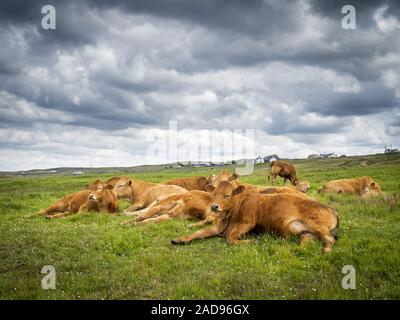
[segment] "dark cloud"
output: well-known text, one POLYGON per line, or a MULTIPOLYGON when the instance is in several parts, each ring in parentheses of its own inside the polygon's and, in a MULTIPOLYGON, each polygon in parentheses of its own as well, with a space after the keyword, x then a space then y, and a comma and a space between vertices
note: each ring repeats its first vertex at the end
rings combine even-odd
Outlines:
MULTIPOLYGON (((132 145, 120 137, 128 132, 136 137, 145 135, 148 129, 165 130, 169 120, 178 120, 180 129, 212 128, 217 129, 254 128, 294 154, 299 150, 312 150, 322 138, 331 139, 334 134, 342 137, 331 142, 363 147, 392 141, 398 135, 400 71, 400 6, 398 1, 260 1, 177 0, 165 1, 148 0, 128 1, 116 0, 7 1, 0 1, 0 144, 3 149, 15 149, 15 157, 29 146, 33 156, 51 147, 59 150, 59 162, 66 149, 56 135, 61 131, 67 145, 80 136, 68 133, 75 130, 88 137, 102 136, 110 161, 113 150, 124 157, 133 149, 136 155, 144 153, 145 144, 138 138, 132 145), (52 3, 57 9, 57 30, 47 31, 41 29, 41 7, 52 3), (357 9, 357 30, 341 29, 341 7, 352 3, 357 9), (366 130, 374 119, 382 129, 377 137, 362 136, 352 139, 355 130, 366 130), (28 139, 28 135, 37 136, 36 140, 28 139)), ((95 149, 101 158, 101 146, 87 142, 77 153, 95 149)))

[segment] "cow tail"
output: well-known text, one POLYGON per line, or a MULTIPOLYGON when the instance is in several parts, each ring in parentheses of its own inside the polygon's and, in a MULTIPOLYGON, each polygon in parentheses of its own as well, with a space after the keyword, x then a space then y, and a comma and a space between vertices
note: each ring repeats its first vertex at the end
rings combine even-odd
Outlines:
POLYGON ((338 240, 339 239, 338 232, 340 221, 339 217, 336 211, 335 210, 336 220, 337 218, 336 226, 331 230, 330 231, 331 235, 336 239, 334 240, 338 240))

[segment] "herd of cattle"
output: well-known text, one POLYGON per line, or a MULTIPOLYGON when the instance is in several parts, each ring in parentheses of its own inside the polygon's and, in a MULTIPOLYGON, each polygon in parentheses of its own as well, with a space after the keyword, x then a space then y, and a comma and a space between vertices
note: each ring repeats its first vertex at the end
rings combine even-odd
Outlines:
MULTIPOLYGON (((274 232, 283 236, 292 235, 298 236, 301 246, 313 239, 319 239, 323 244, 323 252, 329 252, 337 237, 339 218, 335 210, 307 195, 311 185, 305 181, 299 183, 295 166, 279 161, 273 161, 269 169, 269 180, 271 177, 273 186, 269 187, 256 186, 239 181, 239 176, 225 171, 206 177, 196 177, 177 179, 161 183, 150 183, 130 178, 126 176, 112 178, 106 181, 96 180, 86 186, 86 190, 69 194, 44 210, 29 216, 42 215, 49 219, 64 217, 75 213, 88 211, 117 213, 119 206, 119 200, 129 201, 132 205, 122 212, 131 219, 120 223, 137 225, 164 221, 178 217, 200 220, 189 227, 211 225, 192 234, 172 240, 172 244, 184 244, 193 240, 217 236, 225 237, 232 244, 247 242, 250 240, 241 240, 242 236, 255 229, 274 232), (293 186, 287 187, 275 187, 274 183, 277 176, 290 181, 293 186)), ((330 181, 318 189, 318 193, 337 194, 354 194, 364 197, 381 194, 380 186, 369 177, 356 178, 330 181)))

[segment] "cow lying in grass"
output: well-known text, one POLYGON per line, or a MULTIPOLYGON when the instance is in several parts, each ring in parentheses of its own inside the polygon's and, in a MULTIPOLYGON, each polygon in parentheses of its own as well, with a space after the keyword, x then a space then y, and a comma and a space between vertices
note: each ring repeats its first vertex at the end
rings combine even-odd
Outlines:
POLYGON ((291 193, 301 195, 305 195, 310 189, 310 184, 306 181, 302 181, 304 182, 300 182, 297 186, 283 187, 263 187, 261 191, 260 192, 264 194, 283 193, 291 193))
MULTIPOLYGON (((167 188, 170 185, 159 185, 140 182, 132 181, 128 190, 130 180, 120 181, 121 186, 116 185, 117 194, 120 199, 124 198, 126 199, 133 194, 133 198, 138 197, 142 199, 146 198, 146 201, 135 201, 134 205, 124 211, 124 214, 128 216, 137 216, 135 219, 122 222, 121 224, 132 224, 136 225, 145 224, 151 222, 162 222, 177 217, 201 219, 202 221, 196 224, 190 226, 197 226, 206 224, 213 221, 213 215, 210 211, 211 192, 215 189, 212 185, 225 181, 232 181, 238 178, 238 175, 230 173, 226 171, 222 171, 217 176, 211 175, 208 180, 208 184, 203 187, 207 191, 195 190, 191 191, 167 188), (131 186, 137 183, 136 189, 131 186), (141 204, 145 202, 145 206, 141 204)), ((203 177, 193 177, 193 181, 197 180, 203 177)), ((175 187, 174 184, 169 187, 175 187)))
MULTIPOLYGON (((124 214, 130 216, 136 216, 135 219, 122 222, 121 224, 132 224, 136 225, 145 224, 151 222, 161 222, 176 217, 197 218, 203 221, 189 226, 199 226, 213 221, 215 215, 211 214, 209 205, 212 197, 209 193, 200 191, 192 190, 194 191, 180 194, 174 194, 169 196, 161 197, 144 209, 136 211, 125 211, 124 214)), ((294 187, 270 188, 243 183, 248 191, 249 190, 262 193, 295 193, 306 197, 307 196, 300 192, 300 186, 294 187)), ((238 186, 242 183, 238 181, 238 175, 230 173, 226 171, 222 171, 219 175, 215 177, 215 181, 231 181, 234 186, 238 186)), ((204 188, 209 192, 213 192, 215 188, 209 184, 204 188)), ((307 184, 307 191, 310 185, 307 184)))
POLYGON ((338 216, 334 210, 316 201, 292 194, 272 194, 264 195, 250 191, 245 192, 246 187, 242 185, 236 187, 230 182, 226 181, 220 183, 213 193, 213 198, 211 208, 215 213, 215 225, 196 232, 191 235, 172 240, 172 244, 184 244, 193 240, 219 236, 225 237, 229 243, 234 244, 248 242, 239 238, 256 228, 274 232, 284 236, 295 235, 300 238, 300 244, 303 245, 311 239, 316 237, 324 243, 324 252, 329 252, 334 244, 339 224, 338 216))
POLYGON ((77 213, 90 211, 97 212, 115 213, 118 209, 118 202, 116 197, 112 190, 112 185, 106 185, 99 180, 97 180, 89 185, 90 190, 86 190, 72 193, 64 197, 49 207, 35 214, 27 216, 28 217, 42 215, 49 219, 60 218, 77 213))
POLYGON ((318 189, 318 193, 327 194, 335 194, 358 195, 364 197, 372 196, 381 194, 381 189, 378 183, 368 176, 367 176, 357 178, 347 179, 334 180, 327 183, 318 189))
POLYGON ((134 219, 122 222, 121 224, 132 224, 137 225, 146 224, 150 222, 154 222, 156 223, 166 221, 175 218, 197 219, 202 221, 189 226, 201 226, 212 222, 214 218, 214 215, 211 209, 212 194, 208 192, 197 190, 193 190, 182 194, 176 194, 164 197, 157 200, 152 204, 146 208, 135 212, 125 213, 127 215, 138 215, 134 219))
POLYGON ((128 200, 133 204, 123 212, 125 213, 134 212, 145 208, 157 200, 163 197, 174 194, 182 194, 187 192, 187 190, 181 187, 173 185, 169 185, 150 183, 138 180, 129 179, 128 177, 121 177, 116 184, 114 188, 114 192, 119 200, 128 200))
POLYGON ((207 191, 212 192, 215 187, 219 185, 223 181, 231 181, 235 187, 240 185, 240 184, 244 185, 247 189, 247 191, 251 190, 257 192, 261 192, 266 194, 271 193, 290 193, 303 194, 307 193, 310 189, 310 185, 308 181, 298 182, 296 186, 284 187, 271 187, 254 185, 238 181, 239 177, 236 173, 232 174, 226 171, 222 171, 215 179, 215 183, 211 186, 207 184, 207 191))
POLYGON ((207 178, 203 176, 198 176, 186 178, 181 178, 168 181, 163 184, 170 185, 176 185, 181 187, 184 188, 189 191, 196 190, 206 191, 207 185, 212 184, 215 179, 215 175, 211 175, 207 178))

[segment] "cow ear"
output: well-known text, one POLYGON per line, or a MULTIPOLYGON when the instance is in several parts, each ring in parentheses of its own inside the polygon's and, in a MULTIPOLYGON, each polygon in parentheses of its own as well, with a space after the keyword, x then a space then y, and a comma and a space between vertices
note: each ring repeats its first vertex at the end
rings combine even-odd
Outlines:
POLYGON ((241 193, 245 190, 245 186, 244 185, 240 185, 232 192, 232 196, 233 196, 237 195, 241 193))
POLYGON ((132 180, 129 180, 128 185, 131 186, 132 184, 132 180))
POLYGON ((90 184, 86 184, 85 187, 85 189, 89 190, 90 188, 90 184))
POLYGON ((108 184, 104 187, 107 189, 112 190, 113 189, 113 185, 109 184, 108 184))
POLYGON ((205 191, 209 192, 213 192, 215 189, 215 187, 210 184, 208 184, 204 187, 205 191))
POLYGON ((206 184, 208 183, 208 179, 205 177, 200 177, 198 180, 199 183, 203 183, 206 184))
POLYGON ((235 173, 233 173, 229 179, 229 181, 235 180, 239 178, 239 175, 235 173))
POLYGON ((377 186, 376 185, 376 183, 375 182, 371 182, 370 186, 373 187, 377 186))

